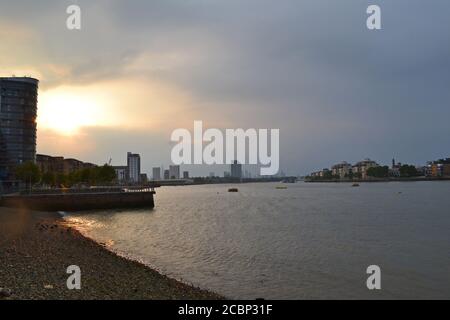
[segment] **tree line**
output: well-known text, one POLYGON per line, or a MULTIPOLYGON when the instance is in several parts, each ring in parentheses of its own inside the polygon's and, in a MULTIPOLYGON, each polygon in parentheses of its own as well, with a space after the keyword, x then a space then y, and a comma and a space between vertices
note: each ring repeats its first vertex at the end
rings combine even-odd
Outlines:
MULTIPOLYGON (((381 178, 385 178, 389 177, 389 167, 387 166, 379 166, 375 167, 372 167, 367 170, 367 175, 371 177, 381 178)), ((403 164, 399 169, 399 170, 400 177, 406 178, 411 177, 416 177, 421 175, 417 170, 415 166, 411 165, 403 164)))
POLYGON ((16 177, 20 180, 29 185, 34 185, 38 184, 43 186, 54 187, 70 187, 78 185, 87 185, 91 186, 102 185, 109 185, 114 183, 117 177, 114 168, 107 164, 100 166, 85 168, 67 174, 51 172, 42 172, 36 164, 30 161, 19 165, 16 168, 16 177))

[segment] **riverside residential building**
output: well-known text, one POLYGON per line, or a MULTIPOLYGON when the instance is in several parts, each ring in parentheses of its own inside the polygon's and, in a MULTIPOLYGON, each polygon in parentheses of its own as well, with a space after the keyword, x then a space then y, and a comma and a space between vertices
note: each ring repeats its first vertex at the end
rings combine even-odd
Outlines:
POLYGON ((0 78, 0 184, 14 184, 15 177, 14 176, 15 167, 20 164, 29 161, 35 161, 36 153, 36 129, 38 86, 39 81, 37 79, 25 77, 8 77, 4 78, 0 78))
POLYGON ((369 159, 364 160, 356 163, 352 168, 352 172, 354 177, 359 177, 363 179, 367 179, 368 178, 367 174, 367 170, 370 168, 379 166, 377 162, 374 161, 369 159))
POLYGON ((450 176, 450 158, 445 158, 447 159, 442 159, 434 161, 429 163, 426 169, 426 172, 427 176, 436 177, 446 177, 450 176))
POLYGON ((79 160, 70 158, 66 159, 61 156, 53 156, 37 154, 36 157, 36 164, 42 173, 66 174, 65 175, 87 168, 95 167, 97 165, 90 163, 84 162, 79 160))
POLYGON ((344 162, 335 165, 331 167, 332 175, 337 176, 341 179, 348 177, 352 171, 352 167, 351 164, 348 163, 344 161, 344 162))

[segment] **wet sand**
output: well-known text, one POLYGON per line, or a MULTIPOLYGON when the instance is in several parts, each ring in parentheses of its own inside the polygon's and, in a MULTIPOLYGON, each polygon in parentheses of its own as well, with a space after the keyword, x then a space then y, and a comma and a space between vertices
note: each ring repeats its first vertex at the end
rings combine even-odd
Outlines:
POLYGON ((69 226, 56 214, 4 208, 0 207, 0 299, 222 299, 220 295, 196 288, 165 276, 152 269, 137 262, 120 257, 93 241, 84 237, 77 231, 69 226), (67 289, 66 281, 69 276, 66 272, 69 265, 78 265, 81 270, 81 290, 71 290, 67 289))

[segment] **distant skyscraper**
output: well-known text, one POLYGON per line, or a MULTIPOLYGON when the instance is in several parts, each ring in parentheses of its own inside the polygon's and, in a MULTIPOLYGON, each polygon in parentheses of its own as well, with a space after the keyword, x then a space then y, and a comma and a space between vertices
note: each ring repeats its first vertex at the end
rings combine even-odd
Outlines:
POLYGON ((10 180, 14 179, 15 166, 21 163, 29 161, 35 161, 36 153, 36 124, 37 110, 38 80, 26 77, 11 77, 7 78, 0 78, 0 180, 10 180))
POLYGON ((188 171, 184 171, 183 174, 183 179, 189 179, 189 172, 188 171))
POLYGON ((242 165, 237 162, 237 160, 235 160, 231 166, 231 177, 233 178, 237 178, 241 179, 242 177, 242 165))
POLYGON ((164 180, 169 180, 170 178, 170 171, 168 170, 164 170, 164 180))
POLYGON ((161 180, 161 168, 159 167, 154 167, 152 170, 152 179, 155 180, 161 180))
POLYGON ((179 179, 180 177, 180 166, 178 165, 170 165, 169 167, 169 171, 170 179, 179 179))
POLYGON ((128 177, 130 183, 138 183, 140 180, 141 169, 140 162, 140 155, 138 154, 134 154, 128 151, 127 156, 128 177))

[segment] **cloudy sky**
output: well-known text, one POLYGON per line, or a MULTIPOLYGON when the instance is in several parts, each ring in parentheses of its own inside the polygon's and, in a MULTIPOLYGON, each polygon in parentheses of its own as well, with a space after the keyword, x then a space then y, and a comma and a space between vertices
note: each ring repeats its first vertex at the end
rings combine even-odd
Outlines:
MULTIPOLYGON (((389 163, 394 155, 398 161, 421 164, 450 154, 450 2, 446 0, 371 0, 279 0, 134 0, 10 1, 0 0, 0 76, 31 75, 40 79, 38 131, 38 152, 103 163, 112 158, 112 163, 118 165, 126 161, 126 151, 141 152, 144 170, 170 162, 170 134, 176 127, 192 130, 193 120, 202 120, 207 128, 280 128, 280 160, 283 171, 292 174, 304 174, 343 160, 353 162, 369 157, 382 163, 389 163), (366 9, 369 4, 378 4, 382 11, 382 30, 372 32, 366 28, 366 9), (72 4, 80 5, 82 12, 82 30, 72 32, 66 28, 66 8, 72 4)), ((189 168, 195 174, 217 170, 189 168)))

